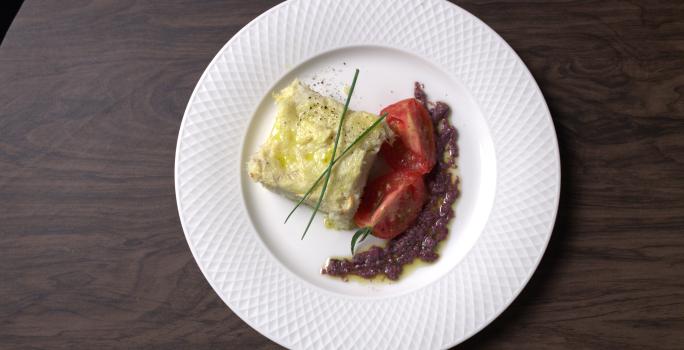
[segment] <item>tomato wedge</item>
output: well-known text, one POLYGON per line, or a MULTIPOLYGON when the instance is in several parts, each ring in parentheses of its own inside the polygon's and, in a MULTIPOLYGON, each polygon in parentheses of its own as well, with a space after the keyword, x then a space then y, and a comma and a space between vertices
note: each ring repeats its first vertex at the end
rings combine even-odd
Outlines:
POLYGON ((386 122, 398 137, 392 144, 386 143, 381 147, 380 154, 394 170, 409 170, 423 174, 430 172, 436 161, 436 149, 434 137, 434 130, 431 119, 427 110, 416 98, 409 98, 393 104, 383 109, 380 114, 387 113, 386 122))
POLYGON ((426 191, 422 175, 414 172, 404 170, 389 173, 372 180, 365 188, 360 205, 355 215, 354 220, 359 227, 372 227, 374 236, 385 239, 391 239, 407 229, 415 220, 420 212, 427 198, 426 191))

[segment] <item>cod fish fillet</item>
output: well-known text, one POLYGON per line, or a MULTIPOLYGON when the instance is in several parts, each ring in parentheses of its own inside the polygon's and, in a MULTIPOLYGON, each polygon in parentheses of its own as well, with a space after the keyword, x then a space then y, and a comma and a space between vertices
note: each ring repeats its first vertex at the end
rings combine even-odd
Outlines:
MULTIPOLYGON (((331 98, 320 95, 295 79, 291 84, 274 95, 277 106, 277 113, 274 125, 266 141, 248 162, 248 173, 251 178, 271 190, 295 200, 300 200, 313 183, 326 168, 331 158, 334 141, 343 104, 331 98)), ((383 142, 391 136, 391 132, 384 122, 376 127, 339 162, 335 164, 320 210, 326 214, 325 223, 328 228, 349 229, 354 227, 353 217, 358 207, 362 191, 366 183, 369 171, 383 142)), ((348 110, 337 150, 337 156, 379 117, 371 113, 348 110)), ((322 180, 305 203, 312 206, 317 202, 322 186, 322 180)))

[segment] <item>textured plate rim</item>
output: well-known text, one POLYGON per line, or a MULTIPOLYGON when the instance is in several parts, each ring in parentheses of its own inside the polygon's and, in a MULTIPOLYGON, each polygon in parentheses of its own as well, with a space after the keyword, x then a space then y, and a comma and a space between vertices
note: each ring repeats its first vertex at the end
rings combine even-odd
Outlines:
MULTIPOLYGON (((541 98, 547 125, 552 135, 552 141, 554 149, 556 182, 552 215, 549 224, 545 240, 529 272, 509 299, 505 302, 503 307, 499 307, 488 319, 456 339, 451 343, 445 345, 449 347, 458 345, 479 332, 503 313, 517 298, 533 276, 541 261, 548 246, 557 217, 561 190, 561 171, 559 147, 556 132, 550 112, 539 86, 531 73, 520 57, 500 35, 480 19, 457 5, 444 1, 482 26, 512 53, 512 58, 520 65, 526 78, 532 82, 533 88, 541 98)), ((248 30, 260 21, 288 4, 297 1, 286 1, 272 7, 255 18, 233 35, 212 59, 196 84, 185 110, 178 134, 176 149, 174 169, 174 185, 179 216, 185 237, 194 259, 209 284, 229 308, 251 327, 278 344, 286 347, 290 345, 271 334, 264 333, 254 324, 252 319, 243 314, 240 309, 232 307, 206 272, 190 239, 180 196, 179 177, 180 159, 183 134, 186 128, 187 117, 199 90, 217 61, 240 35, 248 30)))
POLYGON ((547 122, 550 126, 550 131, 553 135, 552 139, 556 164, 556 182, 558 185, 554 198, 553 211, 549 226, 546 230, 548 233, 546 239, 534 264, 528 275, 514 293, 512 298, 490 318, 461 339, 448 346, 452 347, 462 343, 469 339, 481 331, 502 315, 520 295, 536 272, 545 254, 548 247, 557 218, 561 192, 561 164, 559 147, 557 135, 551 114, 543 94, 536 80, 527 66, 517 53, 503 37, 480 18, 452 3, 447 1, 451 5, 461 9, 471 16, 477 22, 486 28, 512 53, 515 60, 521 65, 524 72, 528 79, 534 82, 534 88, 538 94, 542 97, 547 122))

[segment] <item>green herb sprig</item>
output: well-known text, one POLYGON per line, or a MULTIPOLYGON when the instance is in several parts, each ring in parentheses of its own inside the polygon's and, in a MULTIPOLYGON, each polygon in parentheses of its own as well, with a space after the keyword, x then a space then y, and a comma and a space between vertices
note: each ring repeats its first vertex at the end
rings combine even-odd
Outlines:
POLYGON ((312 214, 302 235, 301 239, 304 238, 315 216, 319 209, 326 191, 332 171, 333 162, 335 158, 344 121, 353 92, 355 87, 359 72, 356 68, 352 82, 340 119, 338 126, 330 162, 327 168, 323 185, 319 198, 312 214))
POLYGON ((355 244, 363 242, 369 234, 371 234, 373 229, 370 227, 363 227, 356 231, 352 238, 351 243, 351 252, 352 256, 354 253, 355 244))
MULTIPOLYGON (((367 128, 349 145, 345 148, 338 158, 335 159, 332 163, 333 166, 339 161, 359 142, 367 135, 378 125, 386 118, 388 112, 385 112, 372 124, 367 128)), ((285 224, 286 223, 299 206, 309 197, 315 188, 320 182, 324 178, 331 168, 327 168, 317 179, 314 183, 307 191, 304 195, 298 202, 288 215, 285 220, 285 224)))

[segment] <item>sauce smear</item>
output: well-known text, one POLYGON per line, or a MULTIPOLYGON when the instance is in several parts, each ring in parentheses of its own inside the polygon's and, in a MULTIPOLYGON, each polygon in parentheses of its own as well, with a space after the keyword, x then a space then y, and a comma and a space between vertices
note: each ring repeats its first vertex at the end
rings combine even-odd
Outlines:
POLYGON ((458 133, 454 126, 449 123, 448 117, 450 110, 449 106, 443 102, 429 103, 421 84, 416 82, 414 92, 415 98, 423 103, 428 110, 434 126, 435 140, 438 159, 436 165, 425 177, 425 182, 428 193, 428 199, 414 223, 403 233, 389 241, 385 248, 374 246, 366 251, 355 254, 351 259, 329 259, 326 265, 321 272, 333 276, 343 277, 354 275, 369 279, 384 276, 391 280, 398 280, 405 266, 412 263, 417 259, 426 262, 434 262, 438 257, 437 248, 439 243, 446 239, 449 231, 447 225, 454 216, 453 205, 459 196, 459 180, 456 174, 456 163, 458 156, 458 133))

